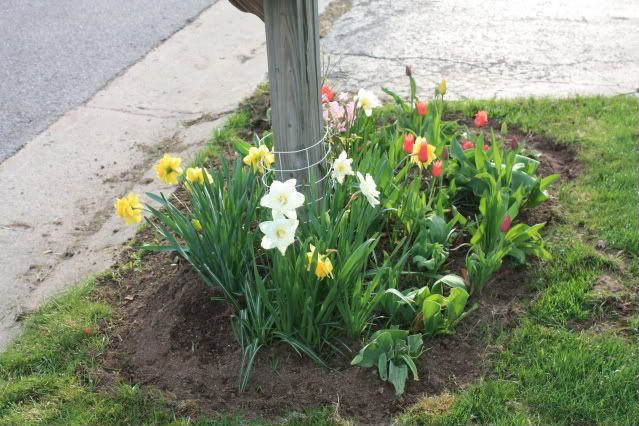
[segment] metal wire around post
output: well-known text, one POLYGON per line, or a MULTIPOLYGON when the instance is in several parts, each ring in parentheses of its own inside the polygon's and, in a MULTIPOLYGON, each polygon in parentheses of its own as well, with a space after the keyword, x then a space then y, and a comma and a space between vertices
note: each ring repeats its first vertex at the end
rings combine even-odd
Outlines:
MULTIPOLYGON (((332 152, 332 146, 327 142, 330 135, 329 127, 327 126, 323 137, 313 144, 302 149, 289 151, 279 151, 273 150, 272 153, 277 156, 276 165, 281 164, 280 159, 282 155, 298 155, 303 152, 305 153, 306 162, 306 166, 298 169, 281 169, 276 167, 270 168, 263 165, 265 171, 261 178, 262 183, 267 189, 269 186, 267 178, 272 175, 276 176, 279 174, 280 178, 284 180, 284 173, 292 173, 301 172, 305 170, 309 173, 307 183, 297 183, 295 188, 309 188, 314 185, 322 184, 332 173, 332 164, 329 164, 326 173, 318 179, 312 182, 313 177, 310 171, 317 166, 325 162, 332 152), (319 146, 322 146, 324 153, 321 159, 311 164, 309 151, 319 146)), ((323 199, 324 195, 316 199, 306 203, 307 205, 311 203, 317 203, 323 199)), ((271 134, 269 133, 260 139, 260 143, 271 134)))

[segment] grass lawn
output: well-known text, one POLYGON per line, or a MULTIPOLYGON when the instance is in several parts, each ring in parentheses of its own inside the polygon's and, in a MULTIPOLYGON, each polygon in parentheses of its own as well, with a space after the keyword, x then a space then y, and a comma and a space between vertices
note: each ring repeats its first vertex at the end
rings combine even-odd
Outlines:
MULTIPOLYGON (((538 291, 515 328, 507 331, 485 330, 496 349, 488 376, 459 393, 427 397, 396 419, 402 424, 464 425, 471 424, 524 425, 557 425, 590 424, 635 425, 639 423, 639 315, 628 314, 619 307, 635 303, 639 278, 639 101, 633 97, 592 97, 561 100, 536 99, 526 100, 451 103, 448 107, 469 117, 478 109, 487 109, 491 118, 578 147, 583 168, 577 180, 563 184, 557 194, 561 223, 548 230, 548 245, 555 258, 538 268, 533 283, 538 291), (613 291, 601 286, 602 278, 616 284, 613 291)), ((111 308, 92 297, 94 282, 89 280, 27 317, 25 331, 7 351, 0 354, 0 425, 109 425, 130 424, 223 425, 248 424, 235 416, 193 420, 184 414, 187 410, 142 385, 119 383, 109 392, 102 390, 95 368, 95 358, 108 345, 111 308)), ((291 414, 282 424, 345 424, 331 406, 305 414, 291 414)), ((250 118, 245 112, 236 115, 216 138, 220 142, 237 136, 237 130, 247 125, 250 118)), ((216 154, 215 142, 195 159, 199 163, 216 154)), ((250 424, 268 424, 257 420, 250 424)))

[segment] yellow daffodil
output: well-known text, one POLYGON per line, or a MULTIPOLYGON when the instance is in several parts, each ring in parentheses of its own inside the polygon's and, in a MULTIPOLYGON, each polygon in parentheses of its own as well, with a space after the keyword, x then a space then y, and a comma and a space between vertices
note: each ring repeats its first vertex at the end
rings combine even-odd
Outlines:
POLYGON ((263 173, 265 167, 269 169, 275 160, 274 154, 270 152, 269 148, 263 144, 258 147, 251 147, 247 156, 243 157, 243 163, 252 167, 254 171, 258 171, 259 173, 263 173))
MULTIPOLYGON (((332 263, 329 258, 325 255, 318 254, 317 260, 317 264, 315 270, 315 274, 318 278, 322 279, 328 276, 333 277, 332 270, 333 272, 333 267, 332 263)), ((311 265, 312 260, 316 249, 314 245, 309 245, 310 251, 306 254, 308 266, 307 265, 307 270, 310 271, 311 265)))
POLYGON ((202 227, 201 222, 197 219, 192 219, 191 223, 194 228, 198 233, 202 232, 202 227))
POLYGON ((193 168, 188 168, 186 171, 186 178, 188 182, 204 184, 205 175, 209 183, 213 182, 210 174, 205 169, 198 167, 193 168))
POLYGON ((204 169, 199 167, 189 168, 186 171, 186 180, 185 187, 190 193, 192 189, 190 184, 195 183, 200 184, 204 184, 205 180, 205 176, 209 183, 212 183, 212 178, 208 171, 204 169))
POLYGON ((435 152, 435 146, 428 144, 427 140, 422 137, 418 137, 415 142, 413 147, 413 151, 411 157, 411 162, 416 163, 421 169, 428 166, 437 158, 435 152))
POLYGON ((133 193, 129 193, 126 197, 117 199, 114 206, 116 215, 124 219, 127 225, 138 223, 142 220, 142 213, 143 207, 139 200, 138 194, 133 193))
POLYGON ((181 175, 183 171, 181 167, 182 159, 177 157, 173 157, 169 154, 166 154, 156 163, 155 168, 156 174, 161 181, 166 184, 177 184, 177 178, 181 175))

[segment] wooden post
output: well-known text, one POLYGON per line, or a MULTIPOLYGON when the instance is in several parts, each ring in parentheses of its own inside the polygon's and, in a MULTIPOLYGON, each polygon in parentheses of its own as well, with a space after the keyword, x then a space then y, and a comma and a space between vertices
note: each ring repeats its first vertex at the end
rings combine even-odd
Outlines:
MULTIPOLYGON (((313 201, 310 197, 310 189, 309 174, 316 182, 328 172, 323 164, 325 153, 324 144, 318 143, 323 137, 323 126, 320 91, 319 19, 318 10, 318 0, 263 0, 265 22, 272 112, 272 128, 276 153, 275 178, 281 180, 295 178, 309 201, 313 201)), ((322 195, 321 184, 316 186, 315 199, 322 195)))

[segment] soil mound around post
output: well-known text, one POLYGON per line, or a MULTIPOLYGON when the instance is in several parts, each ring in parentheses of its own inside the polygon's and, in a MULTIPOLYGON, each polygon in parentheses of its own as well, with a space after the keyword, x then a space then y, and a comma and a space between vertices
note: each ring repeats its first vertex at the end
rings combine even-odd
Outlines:
MULTIPOLYGON (((454 335, 424 339, 425 351, 419 362, 420 381, 407 381, 406 393, 400 398, 395 396, 392 386, 379 380, 374 370, 351 367, 350 362, 354 353, 327 359, 332 369, 325 369, 281 344, 260 350, 246 393, 238 393, 240 347, 234 338, 230 320, 232 312, 217 292, 206 287, 197 274, 174 253, 147 253, 133 267, 128 252, 124 254, 113 278, 101 278, 98 295, 116 307, 110 347, 100 358, 105 384, 120 379, 160 389, 182 411, 192 414, 235 413, 248 417, 255 416, 277 418, 290 412, 334 404, 341 416, 357 418, 365 423, 384 421, 421 397, 456 391, 488 374, 489 361, 498 348, 493 348, 482 331, 487 327, 498 329, 508 328, 519 316, 533 291, 527 283, 528 269, 505 264, 475 301, 481 306, 461 323, 454 335)), ((543 174, 562 173, 563 178, 573 179, 578 168, 576 151, 540 136, 515 132, 510 135, 527 140, 527 146, 539 152, 543 174)), ((525 218, 529 223, 552 222, 555 216, 551 205, 528 211, 525 218)), ((148 229, 137 237, 142 242, 154 240, 153 230, 148 229)), ((352 350, 360 350, 356 343, 352 350)))

